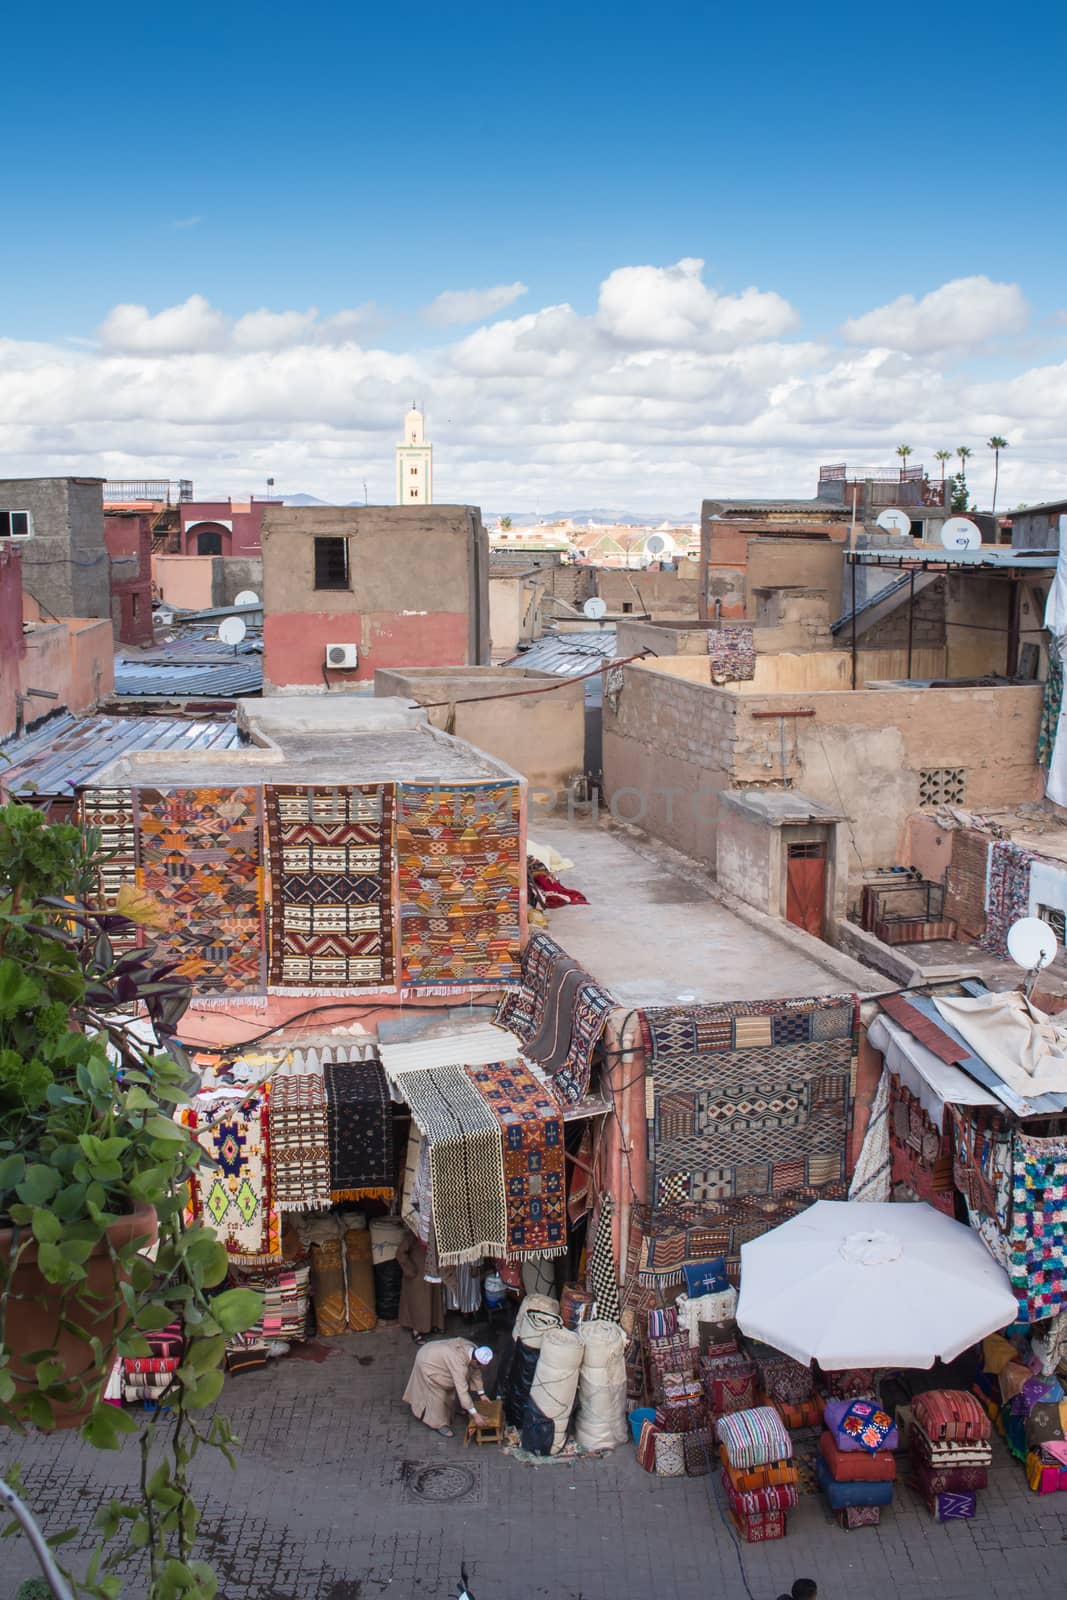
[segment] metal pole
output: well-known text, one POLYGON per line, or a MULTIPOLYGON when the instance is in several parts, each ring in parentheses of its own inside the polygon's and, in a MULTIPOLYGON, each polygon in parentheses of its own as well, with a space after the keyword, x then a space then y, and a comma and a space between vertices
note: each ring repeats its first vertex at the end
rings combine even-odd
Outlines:
POLYGON ((18 1521, 32 1548, 55 1600, 72 1600, 71 1592, 57 1566, 45 1539, 28 1508, 14 1491, 4 1480, 0 1479, 0 1501, 18 1521))
POLYGON ((850 555, 851 579, 851 687, 854 692, 857 686, 856 599, 856 565, 855 552, 850 555))
POLYGON ((912 676, 913 654, 913 620, 915 581, 915 573, 913 567, 910 572, 909 593, 907 651, 907 669, 906 676, 910 680, 912 676))

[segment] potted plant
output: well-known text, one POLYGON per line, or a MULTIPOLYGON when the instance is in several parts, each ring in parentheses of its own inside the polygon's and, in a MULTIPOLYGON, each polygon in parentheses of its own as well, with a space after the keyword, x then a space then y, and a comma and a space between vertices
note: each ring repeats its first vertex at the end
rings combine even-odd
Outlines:
MULTIPOLYGON (((148 1356, 147 1334, 181 1318, 186 1342, 170 1405, 179 1418, 170 1438, 171 1460, 154 1463, 154 1427, 141 1433, 143 1504, 138 1508, 115 1504, 100 1523, 105 1539, 124 1526, 133 1547, 149 1551, 151 1594, 213 1595, 211 1569, 191 1559, 198 1516, 188 1494, 187 1468, 199 1443, 229 1444, 226 1419, 216 1416, 202 1429, 188 1415, 216 1400, 223 1382, 220 1367, 228 1335, 253 1325, 261 1313, 261 1297, 246 1290, 225 1290, 227 1255, 211 1229, 184 1223, 188 1177, 207 1157, 174 1115, 195 1085, 174 1029, 189 1002, 188 986, 148 948, 130 948, 131 920, 93 908, 101 861, 98 838, 67 824, 50 825, 30 806, 0 807, 0 1423, 49 1429, 79 1426, 88 1441, 108 1449, 139 1427, 130 1415, 98 1398, 117 1355, 148 1356)), ((97 1576, 100 1551, 78 1593, 114 1596, 116 1579, 97 1576)), ((133 894, 128 907, 142 924, 156 920, 154 908, 133 894)))

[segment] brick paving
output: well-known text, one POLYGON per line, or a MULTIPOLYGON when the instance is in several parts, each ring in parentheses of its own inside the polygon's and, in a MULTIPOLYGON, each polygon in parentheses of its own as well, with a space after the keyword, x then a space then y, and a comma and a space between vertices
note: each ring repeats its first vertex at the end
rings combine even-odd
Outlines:
MULTIPOLYGON (((447 1442, 413 1421, 400 1400, 414 1346, 393 1328, 333 1341, 325 1363, 285 1360, 228 1380, 221 1402, 241 1440, 236 1473, 213 1451, 197 1457, 197 1498, 204 1512, 203 1554, 217 1566, 223 1600, 420 1600, 453 1598, 464 1559, 476 1600, 625 1600, 651 1596, 685 1600, 774 1600, 799 1575, 818 1579, 821 1600, 1050 1600, 1067 1595, 1067 1496, 1034 1496, 998 1441, 992 1477, 975 1521, 935 1526, 918 1499, 902 1487, 879 1528, 845 1533, 830 1519, 819 1496, 803 1495, 785 1540, 762 1547, 740 1544, 730 1526, 718 1477, 676 1480, 645 1475, 626 1446, 607 1457, 535 1467, 502 1455, 494 1446, 465 1449, 460 1437, 447 1442), (422 1490, 456 1489, 461 1498, 443 1502, 419 1497, 422 1490), (454 1469, 440 1486, 424 1470, 435 1465, 454 1469)), ((3 1458, 21 1462, 30 1500, 50 1534, 72 1526, 88 1531, 98 1506, 136 1481, 137 1448, 104 1454, 69 1436, 9 1441, 3 1458)), ((2 1600, 36 1569, 23 1539, 5 1544, 2 1600)), ((143 1595, 143 1572, 127 1566, 128 1596, 143 1595)), ((89 1536, 65 1549, 70 1552, 91 1549, 89 1536)))

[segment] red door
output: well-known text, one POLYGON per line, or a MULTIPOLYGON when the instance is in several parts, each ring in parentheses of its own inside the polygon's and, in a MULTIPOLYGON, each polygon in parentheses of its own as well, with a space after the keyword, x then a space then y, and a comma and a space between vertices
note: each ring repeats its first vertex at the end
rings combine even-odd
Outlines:
POLYGON ((824 914, 826 883, 826 845, 822 842, 805 842, 787 846, 787 879, 786 920, 820 939, 824 932, 824 914))

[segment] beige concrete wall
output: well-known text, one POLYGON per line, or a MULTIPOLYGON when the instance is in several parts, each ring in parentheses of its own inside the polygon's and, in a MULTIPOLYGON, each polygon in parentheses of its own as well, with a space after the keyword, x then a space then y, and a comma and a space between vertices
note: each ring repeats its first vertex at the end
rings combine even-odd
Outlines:
MULTIPOLYGON (((504 660, 515 654, 523 635, 523 620, 538 591, 543 592, 545 587, 542 575, 524 576, 504 574, 490 574, 488 589, 492 661, 504 660)), ((535 639, 542 637, 540 608, 536 608, 530 638, 535 639)))
POLYGON ((628 608, 637 613, 647 612, 655 619, 696 619, 698 615, 699 593, 698 563, 683 560, 677 570, 595 568, 596 592, 607 604, 609 615, 621 614, 628 608))
POLYGON ((832 621, 841 615, 842 573, 844 563, 841 543, 834 539, 776 539, 772 537, 752 536, 747 541, 746 614, 754 621, 757 613, 755 590, 778 587, 825 590, 832 621))
POLYGON ((180 610, 207 610, 216 604, 215 597, 218 591, 217 569, 221 572, 222 557, 153 555, 152 560, 152 573, 153 583, 164 603, 180 610))
POLYGON ((73 618, 36 625, 25 637, 26 650, 21 665, 21 687, 24 694, 30 689, 49 691, 57 696, 55 701, 28 695, 25 716, 27 721, 36 720, 51 711, 65 707, 74 712, 88 711, 114 690, 114 649, 112 625, 109 619, 73 618))
POLYGON ((690 619, 671 625, 653 621, 649 622, 621 617, 616 624, 617 655, 628 656, 646 648, 661 656, 686 655, 707 658, 709 633, 715 631, 711 626, 690 619))
POLYGON ((915 813, 906 820, 902 864, 916 867, 927 880, 944 883, 951 860, 955 830, 943 828, 934 816, 926 813, 915 813))
POLYGON ((1042 783, 1034 758, 1043 691, 1040 684, 997 688, 887 690, 807 689, 802 692, 738 692, 731 686, 716 689, 707 680, 707 662, 677 656, 654 664, 637 663, 624 669, 624 685, 617 712, 604 708, 604 776, 607 799, 626 789, 619 812, 673 846, 708 863, 714 862, 719 793, 726 788, 785 783, 851 818, 854 841, 850 872, 903 860, 906 818, 919 809, 920 770, 961 766, 966 772, 966 804, 974 810, 1040 799, 1042 783), (810 710, 811 717, 758 717, 754 712, 810 710))
POLYGON ((374 681, 375 696, 402 696, 421 705, 441 701, 426 713, 432 725, 452 734, 510 766, 527 778, 532 789, 564 795, 570 782, 584 772, 585 718, 584 684, 518 668, 485 667, 456 673, 445 669, 378 669, 374 681), (492 697, 545 684, 547 692, 496 699, 492 697))

